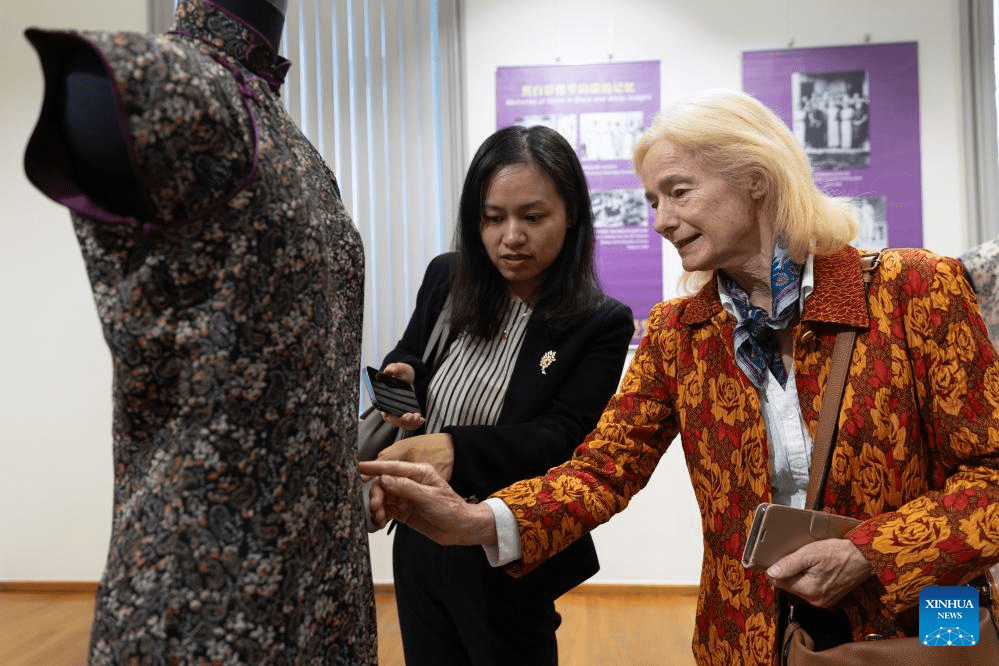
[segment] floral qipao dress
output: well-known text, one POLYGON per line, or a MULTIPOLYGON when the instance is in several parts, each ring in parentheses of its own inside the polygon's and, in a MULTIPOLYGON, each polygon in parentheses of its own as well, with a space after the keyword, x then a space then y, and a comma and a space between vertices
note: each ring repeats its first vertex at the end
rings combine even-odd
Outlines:
POLYGON ((28 38, 39 52, 47 81, 44 109, 24 159, 29 177, 46 195, 69 207, 114 368, 114 506, 110 551, 97 596, 90 651, 91 664, 376 664, 375 618, 367 541, 356 464, 357 373, 362 319, 363 255, 360 237, 340 200, 335 178, 283 108, 278 91, 288 66, 255 31, 207 0, 182 0, 168 34, 28 30, 28 38), (64 167, 53 91, 65 53, 83 45, 102 59, 117 96, 121 124, 147 211, 136 219, 115 216, 87 197, 64 167))

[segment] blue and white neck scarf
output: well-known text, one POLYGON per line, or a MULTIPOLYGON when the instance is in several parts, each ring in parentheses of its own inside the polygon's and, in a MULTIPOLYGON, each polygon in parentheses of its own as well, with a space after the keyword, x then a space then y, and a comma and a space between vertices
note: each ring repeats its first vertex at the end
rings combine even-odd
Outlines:
POLYGON ((786 384, 787 373, 782 360, 776 331, 785 328, 792 318, 799 300, 803 265, 795 264, 788 255, 783 240, 775 245, 771 268, 772 316, 761 308, 750 304, 748 294, 721 270, 720 281, 727 294, 732 298, 741 318, 736 326, 734 336, 734 349, 737 363, 754 385, 759 389, 764 386, 768 369, 784 388, 786 384))

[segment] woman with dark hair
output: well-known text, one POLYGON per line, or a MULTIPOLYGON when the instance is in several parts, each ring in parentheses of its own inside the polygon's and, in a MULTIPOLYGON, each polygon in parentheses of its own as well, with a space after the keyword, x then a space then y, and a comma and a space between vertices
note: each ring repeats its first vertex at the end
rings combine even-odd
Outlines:
POLYGON ((455 264, 452 320, 458 330, 467 327, 477 335, 484 337, 496 335, 501 310, 506 306, 509 286, 503 265, 494 263, 483 238, 483 200, 494 175, 509 167, 517 167, 529 178, 539 175, 546 176, 565 209, 564 252, 556 247, 551 265, 544 269, 544 280, 538 273, 535 299, 546 306, 539 315, 547 321, 566 323, 593 309, 606 298, 597 287, 592 265, 594 237, 590 199, 582 167, 568 143, 555 131, 543 126, 528 128, 514 126, 498 131, 483 143, 467 174, 459 206, 459 223, 456 242, 458 249, 455 264))
MULTIPOLYGON (((379 459, 430 462, 458 494, 472 503, 515 481, 541 473, 569 458, 574 447, 593 426, 618 383, 635 323, 629 308, 602 293, 592 272, 593 224, 586 179, 571 145, 553 129, 515 126, 497 131, 484 142, 472 160, 461 194, 455 252, 436 257, 427 269, 413 315, 401 340, 385 358, 383 372, 415 385, 423 413, 388 418, 410 435, 381 452, 379 459), (448 318, 444 350, 421 360, 433 327, 440 316, 448 318)), ((532 574, 517 580, 490 565, 482 547, 442 547, 400 523, 393 544, 394 578, 406 664, 557 664, 555 598, 597 572, 598 564, 592 540, 584 538, 532 574)), ((376 483, 371 498, 382 493, 376 483)))

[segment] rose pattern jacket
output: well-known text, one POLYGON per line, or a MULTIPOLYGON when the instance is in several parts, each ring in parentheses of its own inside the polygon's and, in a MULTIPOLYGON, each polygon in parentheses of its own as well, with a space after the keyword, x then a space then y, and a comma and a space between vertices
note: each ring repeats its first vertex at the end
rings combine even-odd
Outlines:
MULTIPOLYGON (((916 631, 918 592, 926 585, 959 585, 999 560, 999 362, 958 261, 919 250, 886 250, 867 297, 862 284, 858 250, 847 247, 830 256, 814 258, 815 288, 793 330, 794 372, 803 418, 814 438, 836 332, 846 327, 858 328, 823 503, 827 510, 865 521, 848 534, 876 572, 840 602, 849 617, 856 641, 870 633, 897 636, 916 631)), ((693 646, 699 665, 768 665, 778 663, 776 591, 761 571, 744 569, 739 560, 756 505, 771 499, 768 441, 758 393, 738 367, 733 356, 734 318, 723 310, 713 280, 696 295, 659 304, 652 310, 649 328, 622 383, 621 391, 611 399, 597 426, 567 463, 540 478, 520 482, 497 493, 513 510, 521 530, 523 559, 509 566, 512 573, 522 574, 626 507, 631 497, 645 485, 666 449, 679 434, 702 519, 704 551, 693 646)))

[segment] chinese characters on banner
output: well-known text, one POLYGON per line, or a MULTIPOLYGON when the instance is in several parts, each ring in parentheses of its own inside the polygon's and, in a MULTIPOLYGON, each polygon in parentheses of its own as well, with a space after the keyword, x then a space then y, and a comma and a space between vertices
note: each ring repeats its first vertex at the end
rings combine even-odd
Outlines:
POLYGON ((828 194, 852 198, 858 214, 859 228, 855 246, 866 249, 923 246, 922 222, 917 43, 909 42, 885 44, 744 52, 743 57, 743 89, 771 108, 793 131, 810 157, 817 185, 828 194))
POLYGON ((498 68, 497 73, 497 127, 545 125, 558 131, 574 146, 583 166, 591 193, 596 237, 595 262, 597 276, 605 292, 631 307, 636 319, 636 334, 631 343, 636 345, 644 333, 648 314, 652 306, 663 299, 662 241, 653 228, 651 211, 645 200, 642 186, 632 167, 632 150, 636 141, 649 126, 660 106, 660 69, 658 61, 583 65, 562 65, 498 68))

